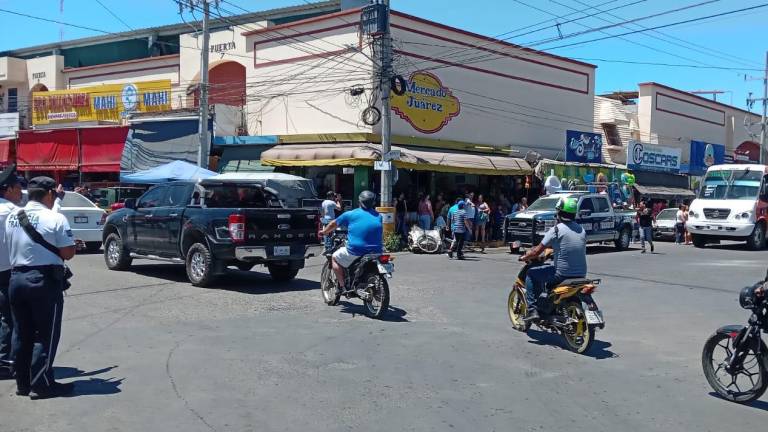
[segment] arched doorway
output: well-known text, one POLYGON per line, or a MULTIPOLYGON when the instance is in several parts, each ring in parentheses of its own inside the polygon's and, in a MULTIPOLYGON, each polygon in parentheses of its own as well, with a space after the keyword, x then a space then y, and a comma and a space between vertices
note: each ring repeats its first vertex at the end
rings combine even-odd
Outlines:
MULTIPOLYGON (((230 61, 220 61, 212 64, 209 70, 209 105, 215 104, 219 104, 235 106, 244 106, 246 101, 246 68, 242 65, 236 62, 230 61)), ((199 91, 196 87, 194 90, 194 107, 199 106, 199 91)), ((195 80, 199 80, 199 75, 195 80)))
POLYGON ((30 90, 27 97, 27 101, 26 118, 24 122, 25 127, 29 127, 32 123, 33 117, 33 93, 38 92, 45 92, 49 91, 46 85, 40 83, 36 83, 30 90))

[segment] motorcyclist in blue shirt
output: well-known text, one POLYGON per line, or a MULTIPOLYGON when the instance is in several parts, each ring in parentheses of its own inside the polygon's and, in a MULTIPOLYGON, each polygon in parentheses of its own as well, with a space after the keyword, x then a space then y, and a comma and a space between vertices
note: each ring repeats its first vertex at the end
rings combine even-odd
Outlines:
POLYGON ((367 254, 382 254, 383 246, 382 232, 383 228, 381 215, 374 209, 376 196, 373 192, 367 190, 360 193, 358 199, 360 207, 352 211, 347 212, 329 223, 323 230, 323 235, 329 235, 338 227, 347 228, 347 245, 338 249, 332 256, 332 264, 341 292, 345 291, 345 269, 360 257, 367 254))

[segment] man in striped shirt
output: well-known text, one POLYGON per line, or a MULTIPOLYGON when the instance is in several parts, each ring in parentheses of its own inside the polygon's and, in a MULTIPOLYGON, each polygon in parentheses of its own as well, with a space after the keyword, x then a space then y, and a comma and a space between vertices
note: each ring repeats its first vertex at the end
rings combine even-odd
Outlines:
POLYGON ((464 200, 457 203, 457 210, 451 215, 451 228, 453 232, 454 239, 448 253, 449 258, 453 259, 453 253, 456 252, 458 260, 463 260, 464 258, 463 251, 463 247, 466 233, 469 227, 469 223, 466 217, 465 206, 464 200))

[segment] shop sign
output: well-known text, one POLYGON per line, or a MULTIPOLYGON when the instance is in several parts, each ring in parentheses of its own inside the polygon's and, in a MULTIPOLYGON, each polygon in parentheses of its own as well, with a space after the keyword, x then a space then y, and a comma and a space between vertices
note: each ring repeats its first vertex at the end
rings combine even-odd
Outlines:
POLYGON ((693 175, 704 175, 709 167, 713 165, 725 164, 725 148, 723 145, 691 140, 690 153, 688 166, 683 166, 683 171, 693 175))
POLYGON ((460 114, 460 100, 454 96, 448 88, 444 86, 438 77, 428 72, 415 72, 408 78, 405 92, 401 95, 391 94, 391 108, 401 118, 409 123, 417 131, 427 134, 435 133, 439 131, 454 118, 460 114))
POLYGON ((60 121, 73 122, 98 121, 118 121, 133 112, 145 112, 166 111, 171 109, 171 84, 170 80, 152 81, 121 84, 113 84, 80 88, 73 90, 66 90, 39 92, 34 92, 32 96, 33 113, 32 120, 34 125, 42 125, 60 121))
POLYGON ((14 113, 0 113, 0 137, 14 136, 19 129, 20 122, 19 119, 19 113, 18 112, 14 113))
POLYGON ((632 170, 662 172, 678 174, 680 170, 681 156, 681 149, 677 148, 664 147, 652 144, 643 143, 636 141, 630 141, 628 146, 627 155, 627 167, 632 170))
POLYGON ((566 130, 566 149, 565 153, 567 162, 591 163, 602 163, 602 135, 594 133, 566 130))

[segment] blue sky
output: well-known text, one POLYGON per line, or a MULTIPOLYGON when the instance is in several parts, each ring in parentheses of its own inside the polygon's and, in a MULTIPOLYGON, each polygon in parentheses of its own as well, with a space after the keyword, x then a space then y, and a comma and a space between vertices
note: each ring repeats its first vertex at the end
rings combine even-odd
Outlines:
MULTIPOLYGON (((582 59, 603 59, 611 61, 584 60, 598 65, 596 89, 598 94, 618 90, 634 90, 638 82, 655 81, 686 90, 721 90, 732 92, 718 96, 718 100, 744 108, 747 92, 762 93, 761 81, 745 81, 744 75, 761 76, 758 70, 725 70, 617 63, 612 61, 624 61, 756 69, 764 67, 765 53, 768 48, 768 6, 751 11, 657 30, 664 34, 648 32, 624 36, 625 40, 615 38, 568 47, 551 49, 559 45, 633 31, 641 27, 629 24, 562 40, 535 44, 536 48, 565 56, 582 59)), ((707 0, 489 0, 460 1, 455 0, 391 0, 394 9, 488 36, 504 35, 511 42, 526 45, 557 37, 558 30, 551 21, 523 30, 515 30, 571 13, 593 6, 603 10, 617 8, 609 12, 572 22, 565 22, 585 15, 598 13, 595 9, 561 18, 560 32, 565 35, 703 2, 707 0), (526 36, 521 33, 542 29, 526 36)), ((59 13, 59 0, 0 0, 0 8, 110 31, 123 31, 129 29, 94 0, 64 0, 64 13, 59 13)), ((179 22, 178 8, 173 0, 100 0, 133 29, 179 22)), ((0 51, 57 41, 60 37, 60 26, 13 16, 0 12, 0 51)), ((762 0, 719 0, 702 6, 638 22, 641 26, 652 27, 767 3, 762 0)), ((238 12, 234 4, 251 11, 302 4, 302 0, 227 0, 221 7, 228 11, 238 12)), ((65 40, 99 34, 64 26, 63 35, 65 40)))

